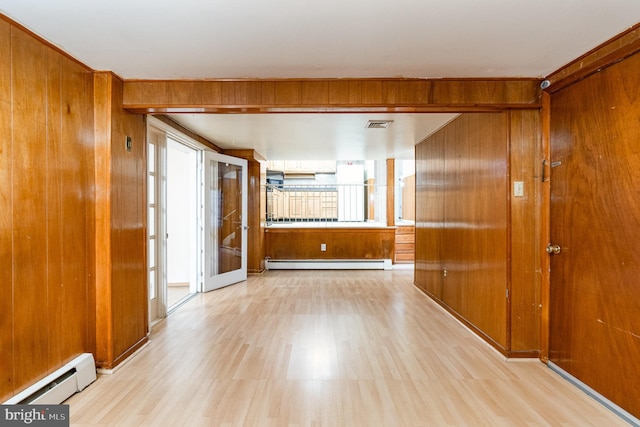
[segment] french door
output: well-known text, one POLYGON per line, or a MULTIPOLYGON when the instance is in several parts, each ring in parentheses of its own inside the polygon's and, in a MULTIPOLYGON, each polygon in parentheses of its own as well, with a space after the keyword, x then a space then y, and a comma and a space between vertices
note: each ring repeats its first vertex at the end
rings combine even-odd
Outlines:
POLYGON ((246 160, 219 154, 209 151, 203 151, 203 228, 204 268, 202 286, 201 291, 206 292, 242 281, 247 279, 247 164, 246 160))
POLYGON ((247 275, 247 160, 217 154, 150 116, 147 135, 148 147, 148 198, 148 276, 150 325, 167 316, 171 309, 170 304, 175 299, 175 308, 195 292, 208 291, 245 280, 247 275), (170 169, 172 175, 179 178, 188 169, 188 180, 169 178, 170 169), (189 295, 181 298, 185 281, 189 284, 188 289, 189 295), (188 159, 182 159, 184 153, 189 153, 188 159), (193 164, 189 161, 193 152, 193 164), (171 297, 178 292, 176 298, 171 297))

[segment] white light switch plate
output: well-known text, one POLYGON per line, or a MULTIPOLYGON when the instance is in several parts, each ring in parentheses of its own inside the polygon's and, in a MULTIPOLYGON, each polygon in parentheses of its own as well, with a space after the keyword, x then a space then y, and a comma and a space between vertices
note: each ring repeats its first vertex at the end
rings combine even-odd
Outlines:
POLYGON ((524 195, 524 185, 523 181, 514 181, 513 186, 513 191, 514 197, 523 197, 524 195))

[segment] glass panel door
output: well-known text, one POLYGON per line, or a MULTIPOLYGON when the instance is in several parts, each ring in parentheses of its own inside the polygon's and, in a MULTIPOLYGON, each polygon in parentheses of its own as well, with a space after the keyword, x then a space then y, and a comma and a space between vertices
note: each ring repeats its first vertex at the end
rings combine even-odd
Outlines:
POLYGON ((162 216, 165 178, 162 161, 166 147, 166 139, 164 134, 150 129, 148 133, 147 174, 147 215, 148 221, 147 225, 148 235, 148 275, 149 319, 151 326, 166 315, 166 301, 163 284, 165 280, 163 256, 164 241, 163 237, 164 231, 162 216))
POLYGON ((203 291, 208 291, 245 280, 247 276, 247 160, 219 154, 204 150, 203 158, 204 168, 204 270, 203 291))

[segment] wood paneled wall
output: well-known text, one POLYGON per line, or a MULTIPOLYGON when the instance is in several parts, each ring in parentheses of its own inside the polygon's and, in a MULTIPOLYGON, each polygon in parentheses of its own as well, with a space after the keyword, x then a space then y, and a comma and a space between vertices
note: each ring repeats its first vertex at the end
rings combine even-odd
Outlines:
POLYGON ((297 260, 320 259, 338 260, 351 259, 394 259, 395 227, 372 228, 352 227, 332 227, 315 228, 303 227, 299 228, 287 227, 266 229, 266 255, 273 260, 297 260), (321 251, 322 243, 326 244, 326 251, 321 251))
POLYGON ((91 70, 68 58, 10 22, 0 19, 0 165, 0 291, 0 402, 13 395, 93 346, 94 325, 90 307, 93 296, 93 127, 93 86, 91 70))
POLYGON ((83 352, 93 352, 100 366, 113 367, 146 338, 147 330, 146 270, 145 142, 143 117, 125 112, 122 107, 123 82, 108 73, 95 73, 16 24, 2 18, 0 22, 0 201, 0 293, 0 402, 14 395, 83 352), (133 152, 125 152, 125 135, 133 136, 133 152))
POLYGON ((172 113, 187 112, 198 113, 313 112, 437 112, 452 111, 457 112, 494 110, 506 107, 532 108, 539 105, 539 91, 538 81, 534 79, 432 79, 318 79, 292 80, 220 80, 176 81, 126 81, 124 89, 124 104, 126 109, 139 113, 172 113))
POLYGON ((102 368, 111 369, 146 342, 148 330, 147 269, 146 246, 146 131, 144 117, 126 112, 122 107, 122 81, 111 73, 95 73, 96 109, 96 172, 95 176, 96 194, 96 311, 97 331, 96 364, 102 368), (125 141, 128 135, 132 141, 132 150, 127 152, 125 141))
POLYGON ((509 223, 510 241, 510 297, 508 302, 510 317, 510 351, 513 356, 522 351, 524 356, 530 356, 532 352, 540 350, 542 261, 544 250, 540 243, 541 227, 541 212, 543 203, 541 178, 542 162, 542 152, 541 115, 539 110, 510 110, 509 135, 510 145, 509 156, 510 182, 510 219, 509 223), (513 197, 513 184, 518 181, 523 183, 523 197, 513 197))
POLYGON ((536 155, 540 145, 539 116, 538 111, 509 111, 501 113, 465 114, 416 146, 416 285, 457 316, 507 356, 536 356, 539 346, 539 314, 538 310, 539 280, 536 276, 536 257, 530 254, 535 251, 537 211, 536 204, 536 155), (512 179, 525 181, 525 197, 515 199, 511 195, 512 179))

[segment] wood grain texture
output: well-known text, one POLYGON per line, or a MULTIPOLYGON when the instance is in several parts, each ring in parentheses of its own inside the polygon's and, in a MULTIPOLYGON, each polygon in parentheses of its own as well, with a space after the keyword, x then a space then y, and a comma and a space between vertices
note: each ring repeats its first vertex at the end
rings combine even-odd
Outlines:
POLYGON ((111 185, 111 116, 110 103, 105 101, 111 99, 111 74, 104 72, 94 74, 94 95, 96 100, 94 104, 95 128, 95 135, 94 195, 95 251, 95 290, 96 346, 94 352, 96 362, 99 366, 103 361, 114 361, 113 346, 113 324, 111 320, 113 316, 112 297, 113 291, 111 285, 112 280, 111 221, 112 212, 111 185))
POLYGON ((0 212, 0 296, 0 336, 0 401, 4 401, 12 395, 14 389, 13 350, 13 290, 12 286, 13 268, 13 249, 12 245, 13 223, 13 145, 11 121, 12 112, 11 79, 11 41, 10 34, 11 28, 8 22, 0 20, 0 55, 3 59, 0 63, 0 184, 0 204, 2 208, 0 212))
POLYGON ((533 110, 510 110, 510 169, 511 183, 510 214, 511 248, 510 273, 511 277, 510 286, 510 325, 511 351, 530 351, 537 352, 540 348, 540 307, 541 258, 544 252, 538 237, 541 232, 540 216, 541 190, 541 143, 540 112, 533 110), (513 184, 517 181, 523 182, 524 197, 513 197, 513 184))
POLYGON ((45 375, 49 371, 48 356, 48 346, 47 249, 47 168, 32 167, 41 163, 42 155, 41 147, 47 140, 46 129, 46 70, 46 47, 20 30, 13 29, 11 35, 12 57, 12 88, 13 170, 13 287, 14 317, 13 321, 15 389, 21 389, 45 375))
POLYGON ((509 363, 412 286, 412 269, 385 271, 272 271, 249 277, 246 282, 199 295, 154 327, 149 345, 113 375, 101 375, 95 383, 69 400, 72 425, 302 426, 533 426, 537 425, 626 426, 624 422, 539 362, 509 363))
POLYGON ((125 112, 122 108, 122 82, 111 73, 96 73, 95 81, 96 151, 95 175, 96 179, 96 273, 97 281, 96 304, 96 364, 103 368, 112 368, 146 342, 148 329, 146 234, 146 154, 145 123, 143 117, 125 112), (126 135, 132 137, 132 151, 125 150, 126 135))
POLYGON ((415 226, 400 225, 396 227, 395 240, 395 258, 394 263, 414 263, 415 259, 415 226))
POLYGON ((640 67, 639 53, 552 95, 551 101, 551 138, 552 162, 563 162, 551 170, 551 242, 561 246, 562 253, 551 258, 550 360, 581 380, 635 416, 640 418, 640 366, 637 362, 640 358, 640 253, 637 248, 640 237, 640 152, 637 145, 640 138, 640 105, 638 98, 640 87, 637 71, 640 67))
POLYGON ((113 342, 115 360, 145 340, 148 332, 147 293, 146 226, 146 131, 144 117, 128 113, 122 109, 122 81, 113 75, 110 104, 111 110, 111 195, 112 201, 111 234, 112 268, 113 342), (125 151, 125 136, 131 137, 133 142, 131 151, 125 151))
POLYGON ((440 274, 443 278, 441 302, 481 331, 502 351, 508 351, 506 289, 508 284, 507 269, 508 251, 507 238, 508 162, 508 118, 506 113, 496 114, 464 114, 435 134, 419 144, 417 151, 418 197, 426 197, 424 201, 416 201, 418 207, 416 228, 427 230, 416 234, 417 257, 416 262, 416 285, 434 296, 441 292, 438 274, 429 265, 441 267, 440 274), (427 208, 424 218, 420 209, 427 208), (423 245, 432 252, 423 251, 423 245), (432 203, 441 200, 439 206, 432 203), (426 238, 437 239, 427 242, 426 238), (428 280, 422 283, 417 280, 428 280), (434 156, 441 153, 440 158, 434 156))
POLYGON ((502 348, 506 347, 506 299, 505 290, 507 286, 507 199, 508 195, 507 124, 506 114, 468 114, 455 122, 456 144, 446 144, 445 149, 445 244, 443 248, 443 262, 448 271, 443 290, 443 301, 496 341, 502 348))
POLYGON ((458 79, 317 79, 302 80, 291 79, 287 80, 230 80, 164 81, 131 80, 124 83, 124 107, 132 112, 147 113, 207 112, 211 113, 300 112, 351 112, 355 111, 372 112, 429 112, 453 109, 459 111, 484 111, 507 107, 532 108, 539 106, 539 94, 538 81, 534 79, 492 79, 488 80, 458 79))
POLYGON ((93 330, 88 320, 88 298, 91 281, 89 231, 88 217, 93 205, 87 158, 93 147, 93 117, 92 109, 93 97, 90 70, 45 44, 22 29, 3 20, 0 31, 0 46, 3 56, 3 64, 0 68, 1 150, 0 173, 4 184, 0 196, 3 205, 1 245, 2 258, 8 265, 3 269, 2 292, 3 296, 1 337, 2 349, 2 380, 0 395, 5 398, 20 391, 81 353, 90 350, 89 343, 93 330))
MULTIPOLYGON (((47 275, 48 280, 46 293, 50 307, 61 307, 65 305, 66 282, 63 271, 63 263, 64 255, 63 248, 65 240, 63 236, 64 225, 63 198, 63 175, 78 179, 77 175, 72 173, 66 174, 62 146, 62 68, 63 58, 58 52, 50 51, 47 55, 47 118, 46 123, 47 143, 44 149, 46 161, 47 188, 46 192, 47 208, 47 258, 48 262, 47 275)), ((65 316, 62 310, 48 310, 49 346, 49 357, 54 366, 63 365, 66 340, 65 316)), ((84 214, 84 209, 72 212, 73 218, 68 218, 75 222, 80 214, 84 214)), ((83 185, 85 180, 80 180, 76 185, 83 185)), ((65 182, 66 187, 74 183, 65 182)), ((86 280, 81 282, 86 288, 86 280)), ((83 217, 79 224, 84 224, 83 217)))
POLYGON ((396 215, 395 210, 395 159, 387 159, 386 162, 386 210, 387 226, 391 227, 395 225, 395 219, 396 215))
POLYGON ((304 227, 298 228, 290 227, 282 228, 267 228, 265 236, 266 240, 266 255, 274 260, 335 259, 394 259, 395 227, 386 228, 360 227, 326 227, 316 228, 304 227), (320 249, 322 243, 326 244, 326 252, 320 249))
POLYGON ((87 161, 94 148, 92 137, 93 133, 93 77, 91 71, 66 57, 62 57, 61 69, 60 128, 61 135, 60 154, 63 171, 60 182, 61 194, 61 221, 62 254, 61 266, 63 282, 57 286, 64 289, 64 301, 61 307, 61 326, 64 333, 60 343, 60 354, 63 362, 67 362, 77 355, 88 350, 88 337, 94 333, 88 320, 88 291, 93 287, 90 274, 91 269, 89 263, 92 246, 89 242, 89 228, 88 215, 93 197, 92 187, 93 177, 93 169, 87 161), (69 311, 68 307, 78 307, 69 311))
POLYGON ((443 255, 442 251, 444 227, 444 193, 442 185, 444 181, 444 149, 445 133, 438 132, 416 146, 415 158, 416 166, 416 202, 415 277, 416 286, 437 300, 442 300, 444 277, 443 255))

